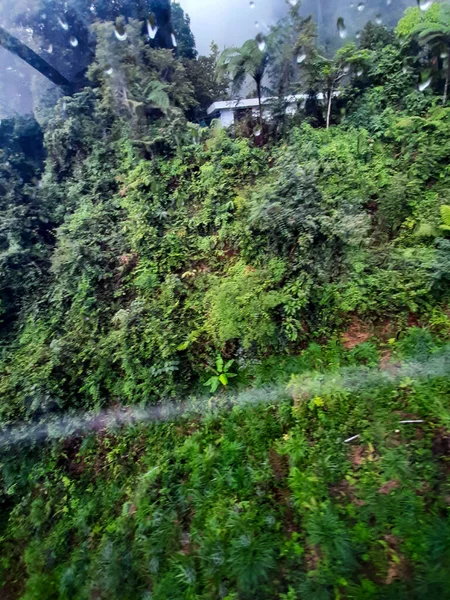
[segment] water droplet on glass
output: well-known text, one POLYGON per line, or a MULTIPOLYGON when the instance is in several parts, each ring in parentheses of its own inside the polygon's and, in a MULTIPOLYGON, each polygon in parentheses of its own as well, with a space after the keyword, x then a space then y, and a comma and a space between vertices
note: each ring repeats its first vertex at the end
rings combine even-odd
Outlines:
POLYGON ((148 19, 147 22, 147 29, 148 35, 150 39, 154 39, 158 30, 158 27, 148 19))
POLYGON ((78 40, 75 36, 71 36, 69 41, 71 46, 73 47, 77 47, 78 45, 78 40))
POLYGON ((67 22, 62 19, 58 16, 57 18, 58 22, 62 29, 64 29, 66 32, 69 28, 69 26, 67 22))
POLYGON ((171 37, 171 39, 173 47, 176 48, 177 46, 177 41, 175 36, 172 32, 171 37))
POLYGON ((375 20, 376 24, 381 25, 382 23, 382 18, 381 14, 377 14, 375 18, 375 20))
POLYGON ((53 45, 51 44, 50 43, 47 49, 47 51, 50 55, 53 51, 53 45))
POLYGON ((297 5, 298 1, 299 0, 288 0, 289 4, 294 7, 295 6, 297 5))
POLYGON ((433 0, 417 0, 419 8, 423 11, 427 11, 431 6, 433 2, 433 0))
POLYGON ((95 6, 92 4, 90 7, 90 10, 93 14, 95 11, 95 6))
POLYGON ((47 19, 47 15, 46 13, 42 13, 41 16, 41 17, 43 20, 47 19))
POLYGON ((391 5, 392 1, 393 0, 386 0, 386 5, 389 6, 391 5))
POLYGON ((120 41, 123 41, 127 39, 127 33, 123 27, 120 27, 116 26, 114 30, 115 37, 120 41))
POLYGON ((356 73, 358 77, 361 77, 362 76, 364 71, 362 70, 364 69, 358 69, 356 73))
POLYGON ((347 30, 344 21, 345 20, 341 17, 339 17, 337 21, 337 28, 339 35, 342 39, 345 39, 347 35, 347 30))
POLYGON ((408 70, 406 66, 405 65, 402 69, 402 73, 405 74, 409 73, 408 72, 408 70))
POLYGON ((297 54, 297 58, 296 59, 298 64, 299 64, 303 63, 306 58, 306 54, 304 51, 300 50, 301 51, 297 54))
POLYGON ((258 21, 255 21, 255 27, 258 28, 260 27, 258 26, 260 26, 258 21))
POLYGON ((360 39, 361 33, 362 32, 358 31, 355 33, 355 38, 358 39, 360 39))
POLYGON ((259 127, 255 127, 254 131, 253 132, 255 136, 255 137, 259 137, 261 134, 261 128, 259 127))
POLYGON ((259 33, 255 38, 259 49, 262 53, 265 50, 266 46, 266 41, 264 35, 261 33, 259 33))
POLYGON ((448 53, 446 52, 441 52, 440 54, 440 58, 444 60, 444 59, 448 58, 448 53))
POLYGON ((105 74, 108 75, 112 75, 113 71, 113 68, 112 67, 108 68, 106 71, 105 69, 105 74))
POLYGON ((254 0, 250 0, 250 3, 249 4, 251 9, 254 9, 255 8, 255 4, 254 0))
POLYGON ((360 2, 359 4, 358 2, 357 9, 360 13, 361 12, 364 10, 365 6, 366 5, 362 2, 360 2))
POLYGON ((421 92, 428 88, 430 85, 432 80, 431 76, 430 76, 419 84, 418 88, 421 92))
POLYGON ((350 65, 344 65, 343 70, 344 73, 347 74, 350 72, 350 65))
POLYGON ((354 7, 354 3, 351 3, 350 6, 351 9, 355 8, 354 7))

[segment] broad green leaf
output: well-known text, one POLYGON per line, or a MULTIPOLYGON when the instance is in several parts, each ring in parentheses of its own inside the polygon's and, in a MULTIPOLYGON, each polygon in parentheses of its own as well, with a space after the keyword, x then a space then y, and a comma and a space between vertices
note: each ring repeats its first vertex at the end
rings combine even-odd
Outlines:
POLYGON ((211 384, 211 392, 214 393, 217 389, 218 388, 220 383, 219 378, 220 377, 215 377, 211 384))
POLYGON ((216 360, 216 364, 217 370, 220 374, 221 373, 223 372, 223 358, 220 356, 218 356, 216 360))
POLYGON ((221 383, 225 386, 227 386, 228 382, 228 378, 226 374, 224 373, 222 373, 218 378, 221 383))
POLYGON ((234 362, 234 359, 229 360, 225 365, 224 368, 224 372, 227 372, 231 366, 234 362))

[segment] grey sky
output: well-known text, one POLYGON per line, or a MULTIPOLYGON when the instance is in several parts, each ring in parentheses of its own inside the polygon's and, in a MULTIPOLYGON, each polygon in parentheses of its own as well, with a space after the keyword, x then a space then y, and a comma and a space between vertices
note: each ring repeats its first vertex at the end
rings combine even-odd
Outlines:
MULTIPOLYGON (((222 50, 225 46, 239 45, 260 31, 266 31, 265 26, 273 25, 282 16, 287 13, 289 6, 286 0, 253 0, 254 8, 251 8, 251 0, 178 0, 185 11, 191 18, 191 27, 195 36, 197 48, 201 54, 208 54, 210 42, 214 40, 222 50), (256 20, 259 24, 259 30, 255 25, 256 20)), ((363 28, 366 22, 380 20, 389 27, 394 27, 407 6, 416 6, 417 0, 362 0, 363 10, 357 10, 361 0, 301 0, 301 11, 305 17, 311 13, 317 25, 320 41, 326 45, 330 44, 333 50, 344 42, 338 36, 336 24, 339 17, 344 18, 348 32, 347 41, 351 40, 357 31, 363 28)))
POLYGON ((264 25, 269 26, 275 23, 280 16, 287 12, 288 6, 284 0, 254 0, 254 9, 250 5, 250 0, 179 0, 181 5, 191 18, 191 27, 195 36, 197 48, 200 54, 208 54, 211 41, 215 41, 222 50, 225 46, 240 45, 247 39, 257 34, 260 30, 264 31, 264 25), (259 24, 259 30, 255 24, 256 20, 259 24))

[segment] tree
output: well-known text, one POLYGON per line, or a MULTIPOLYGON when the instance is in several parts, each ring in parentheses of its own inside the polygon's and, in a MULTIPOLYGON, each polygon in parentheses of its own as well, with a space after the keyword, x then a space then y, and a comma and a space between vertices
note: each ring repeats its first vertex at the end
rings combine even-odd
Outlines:
POLYGON ((53 242, 52 227, 49 206, 40 195, 38 181, 44 168, 44 152, 42 131, 33 118, 17 117, 3 120, 0 125, 0 321, 11 322, 18 312, 21 304, 35 289, 37 280, 42 276, 42 267, 47 260, 46 245, 53 242))
POLYGON ((323 96, 326 103, 326 128, 329 128, 331 121, 331 112, 333 99, 338 91, 341 84, 345 78, 366 65, 370 59, 371 55, 371 51, 358 49, 354 43, 346 45, 338 50, 332 59, 328 59, 316 53, 315 60, 311 62, 311 67, 316 74, 319 84, 323 89, 323 96))
POLYGON ((192 60, 183 60, 188 78, 194 89, 194 95, 198 105, 191 117, 193 120, 202 119, 207 109, 214 101, 227 98, 229 83, 228 72, 217 73, 217 64, 219 53, 218 46, 213 41, 209 56, 200 56, 196 59, 192 60))
POLYGON ((172 19, 172 23, 176 40, 178 56, 189 59, 196 59, 197 53, 195 46, 195 39, 190 26, 190 18, 183 10, 178 2, 173 2, 171 5, 172 19))
POLYGON ((263 119, 261 98, 262 94, 262 83, 266 70, 268 62, 268 55, 265 50, 265 42, 263 49, 259 49, 261 45, 255 39, 250 39, 245 42, 241 48, 228 48, 223 51, 218 60, 218 76, 220 77, 227 72, 231 75, 233 93, 238 93, 247 77, 251 77, 255 81, 258 100, 260 125, 262 126, 263 119))
POLYGON ((268 72, 272 93, 277 96, 278 101, 275 110, 275 115, 284 125, 286 109, 286 96, 298 91, 299 83, 304 65, 314 52, 316 40, 316 27, 311 17, 305 18, 300 17, 300 4, 291 7, 288 15, 282 19, 273 27, 267 39, 269 58, 268 72))
POLYGON ((151 155, 154 159, 158 153, 181 152, 183 137, 187 131, 185 114, 196 106, 192 87, 182 61, 178 59, 171 50, 151 48, 140 33, 140 21, 130 20, 127 26, 127 40, 118 40, 111 32, 111 23, 98 23, 94 25, 97 36, 96 58, 88 73, 98 90, 102 105, 107 111, 115 116, 114 122, 128 132, 128 139, 134 147, 138 146, 145 156, 151 155))
POLYGON ((138 21, 130 20, 127 26, 127 40, 118 41, 115 36, 111 36, 111 23, 99 23, 94 26, 98 41, 95 60, 89 70, 89 74, 94 83, 101 86, 105 100, 118 115, 128 118, 145 128, 149 122, 168 112, 170 108, 180 112, 194 106, 193 92, 182 63, 176 59, 171 51, 151 48, 140 35, 140 25, 138 21))
POLYGON ((405 15, 400 21, 397 27, 397 31, 398 35, 408 38, 416 39, 423 46, 428 46, 439 56, 441 53, 446 54, 446 63, 445 80, 443 98, 443 105, 447 103, 450 80, 450 8, 448 5, 435 3, 424 13, 420 8, 411 8, 406 11, 405 15))

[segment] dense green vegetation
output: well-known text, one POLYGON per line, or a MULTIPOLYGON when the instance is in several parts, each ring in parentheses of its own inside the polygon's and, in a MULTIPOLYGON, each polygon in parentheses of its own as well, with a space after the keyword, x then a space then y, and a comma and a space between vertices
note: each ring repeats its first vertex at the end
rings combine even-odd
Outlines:
POLYGON ((395 32, 369 22, 358 39, 329 56, 316 44, 314 23, 299 16, 298 6, 264 38, 210 57, 197 57, 188 19, 176 9, 185 45, 184 53, 154 47, 142 35, 142 21, 128 19, 126 41, 112 34, 113 22, 95 21, 95 55, 88 69, 89 85, 71 96, 41 100, 34 118, 14 117, 0 122, 0 181, 1 363, 0 597, 28 600, 77 599, 313 599, 450 598, 450 380, 448 374, 450 343, 449 283, 450 271, 450 111, 448 89, 450 10, 437 2, 425 11, 409 8, 395 32), (250 115, 229 132, 206 123, 205 108, 232 84, 238 90, 245 75, 253 79, 259 96, 274 95, 272 119, 250 115), (85 411, 113 411, 119 408, 150 416, 124 428, 110 428, 100 419, 87 431, 66 420, 85 411), (286 111, 285 95, 305 93, 294 116, 286 111), (179 407, 179 416, 144 411, 166 405, 179 407), (19 442, 14 433, 19 422, 30 435, 19 442), (63 416, 67 432, 56 425, 63 416))

